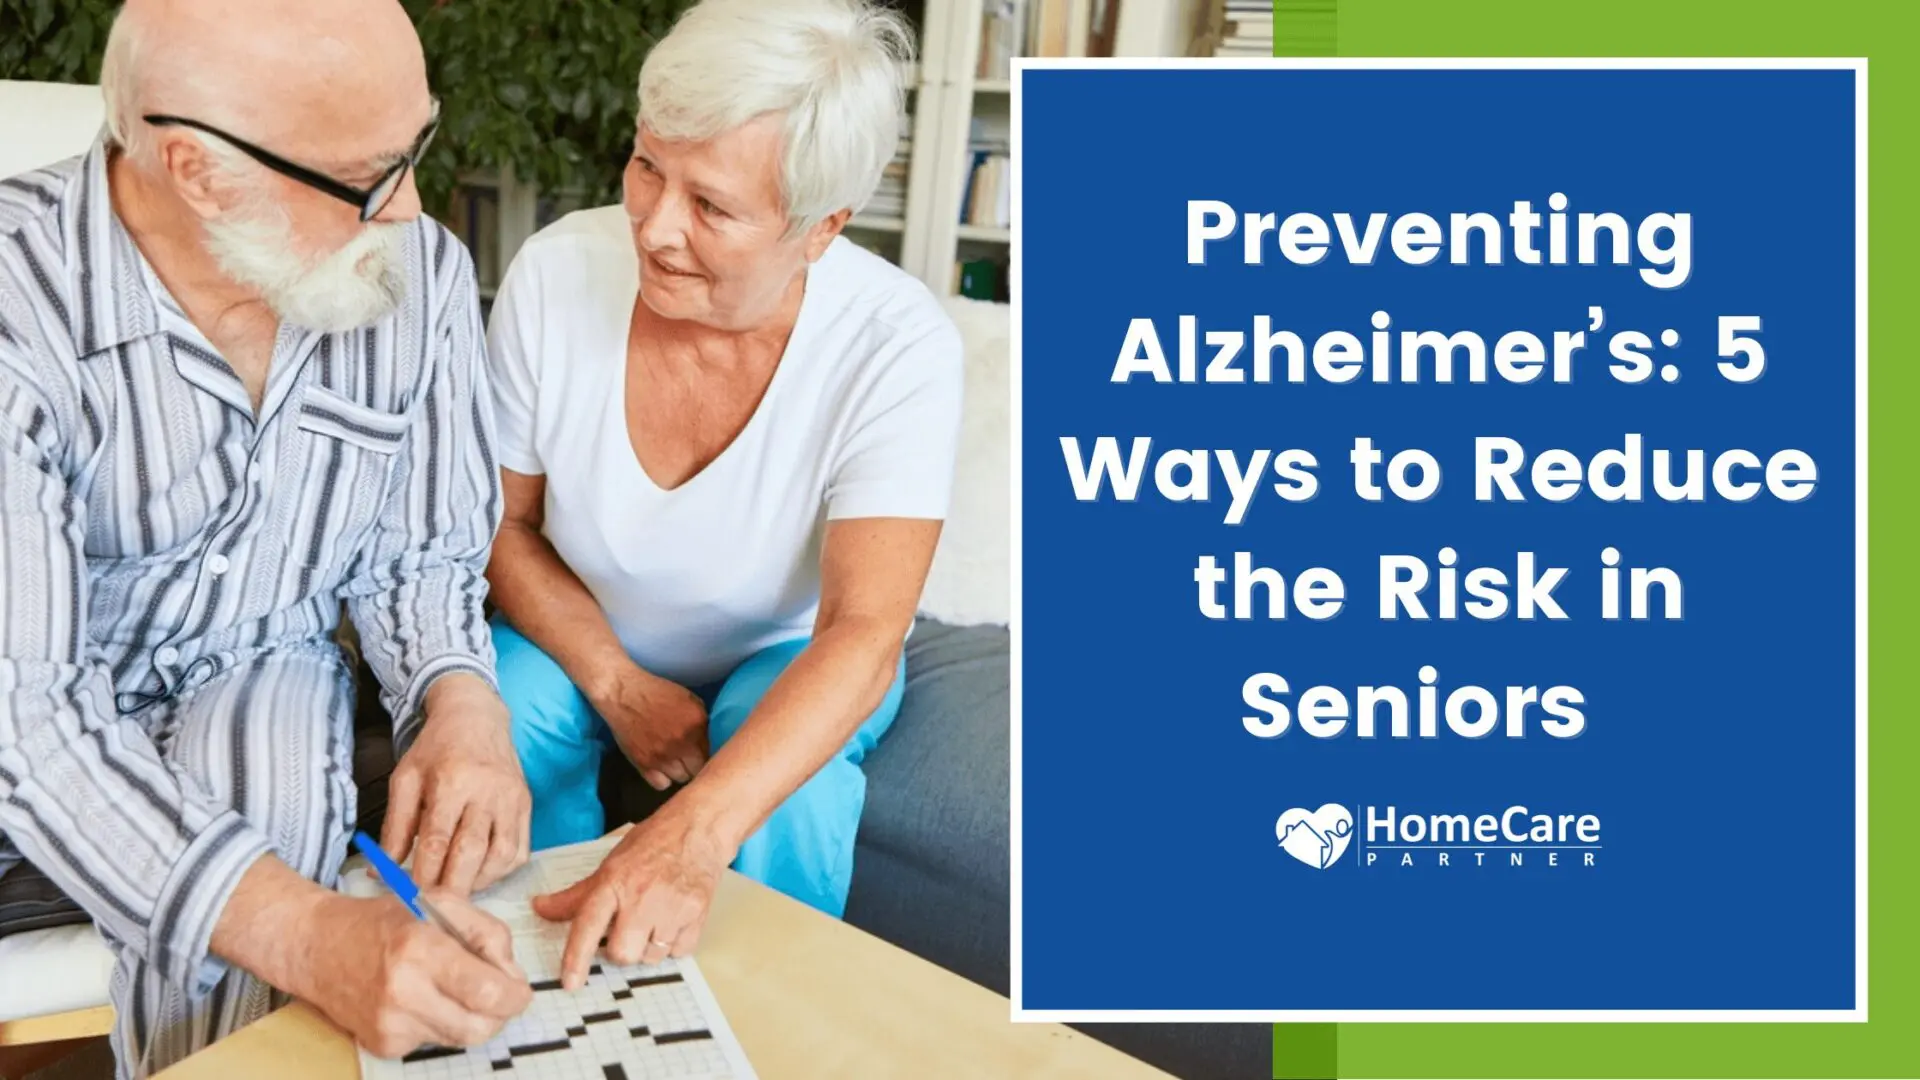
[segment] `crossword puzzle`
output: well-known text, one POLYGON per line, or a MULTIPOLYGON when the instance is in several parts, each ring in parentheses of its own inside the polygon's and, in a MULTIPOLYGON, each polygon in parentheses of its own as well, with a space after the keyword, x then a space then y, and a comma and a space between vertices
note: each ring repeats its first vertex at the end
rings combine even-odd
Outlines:
MULTIPOLYGON (((527 902, 533 895, 566 887, 592 871, 613 841, 604 840, 547 851, 475 900, 511 929, 515 958, 532 981, 533 1003, 486 1045, 469 1048, 424 1047, 398 1060, 381 1059, 359 1050, 362 1080, 755 1080, 755 1075, 694 958, 633 965, 594 964, 585 985, 570 993, 558 979, 569 928, 537 917, 527 902)), ((341 891, 364 896, 379 895, 381 889, 361 867, 342 874, 341 891)))
MULTIPOLYGON (((556 978, 534 981, 534 1003, 486 1046, 471 1048, 423 1048, 381 1070, 381 1075, 414 1080, 462 1080, 480 1075, 523 1080, 704 1080, 748 1080, 731 1067, 698 1000, 677 963, 670 960, 657 965, 593 966, 585 986, 569 994, 556 978)), ((539 970, 557 970, 557 955, 539 970)))

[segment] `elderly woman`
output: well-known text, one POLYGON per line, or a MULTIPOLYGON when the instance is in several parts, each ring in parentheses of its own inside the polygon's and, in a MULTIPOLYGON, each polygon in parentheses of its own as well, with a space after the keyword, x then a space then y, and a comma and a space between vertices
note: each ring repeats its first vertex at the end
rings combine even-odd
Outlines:
POLYGON ((537 904, 546 918, 574 920, 565 970, 579 980, 604 932, 615 962, 654 961, 692 951, 722 868, 733 867, 837 917, 845 903, 865 784, 859 762, 889 728, 902 694, 904 645, 947 507, 960 410, 961 347, 957 330, 922 283, 839 235, 894 153, 910 39, 897 15, 858 0, 704 0, 652 49, 641 74, 639 120, 621 205, 573 213, 531 239, 512 263, 491 320, 490 350, 506 511, 490 564, 499 677, 533 802, 533 848, 598 837, 605 828, 595 786, 604 744, 612 743, 656 789, 680 785, 663 807, 629 831, 593 877, 537 904))

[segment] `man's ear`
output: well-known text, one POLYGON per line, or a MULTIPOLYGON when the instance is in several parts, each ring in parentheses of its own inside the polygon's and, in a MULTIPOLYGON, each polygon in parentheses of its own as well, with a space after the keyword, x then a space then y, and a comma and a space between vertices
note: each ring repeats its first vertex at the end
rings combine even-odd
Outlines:
POLYGON ((851 210, 843 208, 814 225, 808 232, 806 238, 806 257, 809 262, 817 261, 825 252, 830 244, 843 230, 852 215, 851 210))
POLYGON ((218 170, 211 151, 194 136, 180 130, 164 130, 159 133, 156 154, 163 173, 177 194, 203 219, 219 216, 232 196, 223 191, 218 181, 218 170))

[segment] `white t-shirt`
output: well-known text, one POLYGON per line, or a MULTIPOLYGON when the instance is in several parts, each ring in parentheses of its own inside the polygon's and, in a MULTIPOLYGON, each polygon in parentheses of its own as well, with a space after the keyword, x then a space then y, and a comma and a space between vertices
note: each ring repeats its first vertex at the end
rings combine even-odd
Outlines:
POLYGON ((841 237, 810 267, 795 328, 761 403, 732 444, 678 489, 662 491, 640 466, 630 445, 625 408, 628 327, 638 288, 637 259, 623 206, 573 212, 529 239, 510 265, 490 316, 489 351, 501 466, 545 479, 545 536, 598 602, 630 656, 651 673, 694 687, 722 679, 754 651, 811 633, 819 602, 821 549, 827 520, 883 516, 942 519, 948 510, 961 408, 963 350, 958 330, 926 287, 901 269, 841 237))

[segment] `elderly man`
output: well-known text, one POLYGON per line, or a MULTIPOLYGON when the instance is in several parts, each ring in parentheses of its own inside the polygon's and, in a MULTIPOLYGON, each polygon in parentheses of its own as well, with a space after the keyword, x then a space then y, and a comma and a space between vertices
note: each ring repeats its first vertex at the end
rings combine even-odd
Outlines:
POLYGON ((286 992, 313 1003, 378 1054, 486 1040, 530 1000, 502 925, 452 898, 446 905, 491 962, 409 916, 398 902, 349 899, 331 891, 356 813, 351 767, 351 675, 334 640, 344 602, 363 639, 403 755, 393 779, 386 843, 451 898, 499 877, 527 857, 529 802, 494 681, 482 575, 501 506, 472 269, 462 246, 420 214, 410 172, 437 119, 413 26, 393 0, 131 0, 114 27, 103 70, 109 129, 85 156, 0 183, 0 871, 25 856, 88 909, 114 952, 115 1049, 122 1077, 160 1068, 266 1012, 286 992))

